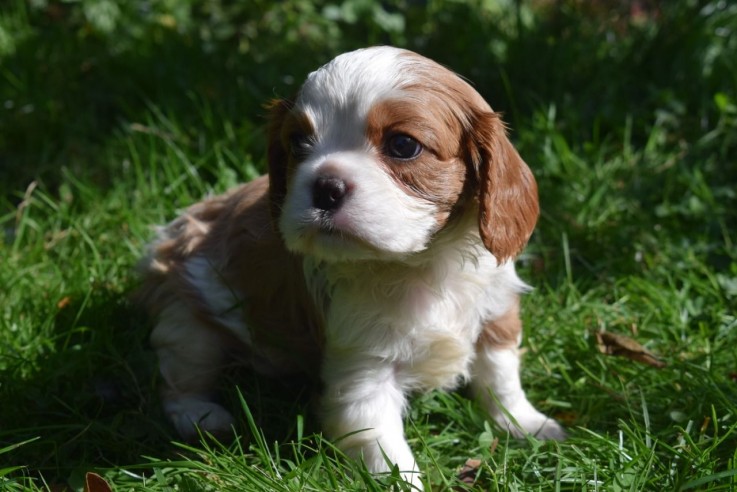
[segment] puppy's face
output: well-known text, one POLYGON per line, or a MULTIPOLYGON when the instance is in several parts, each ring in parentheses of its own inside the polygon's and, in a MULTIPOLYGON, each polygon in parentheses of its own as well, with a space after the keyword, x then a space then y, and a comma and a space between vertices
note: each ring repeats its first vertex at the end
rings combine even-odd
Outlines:
POLYGON ((270 137, 269 156, 272 210, 288 249, 328 261, 372 259, 389 260, 402 259, 428 248, 435 234, 456 217, 470 211, 478 216, 480 237, 500 262, 517 254, 529 237, 537 216, 536 187, 532 175, 507 140, 502 123, 485 102, 468 84, 442 66, 411 52, 381 46, 344 54, 310 75, 293 103, 280 102, 275 105, 270 137))

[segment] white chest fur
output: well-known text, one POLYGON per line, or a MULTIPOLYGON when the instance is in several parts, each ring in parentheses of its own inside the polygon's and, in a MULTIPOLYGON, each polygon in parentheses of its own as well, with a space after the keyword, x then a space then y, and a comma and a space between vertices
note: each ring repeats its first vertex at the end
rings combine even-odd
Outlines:
POLYGON ((496 318, 508 310, 515 295, 527 288, 516 275, 512 262, 498 266, 491 255, 480 247, 456 244, 432 253, 432 261, 407 264, 371 263, 367 262, 327 264, 305 259, 305 269, 314 298, 325 311, 325 349, 329 357, 342 355, 394 365, 396 378, 402 387, 416 389, 448 388, 456 386, 461 379, 466 379, 475 351, 475 346, 483 321, 496 318))

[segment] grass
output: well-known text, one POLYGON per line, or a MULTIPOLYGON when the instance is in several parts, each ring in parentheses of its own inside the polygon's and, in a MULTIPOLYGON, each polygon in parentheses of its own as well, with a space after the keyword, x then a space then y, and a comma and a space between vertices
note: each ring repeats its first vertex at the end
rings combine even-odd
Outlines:
POLYGON ((235 369, 223 383, 224 397, 238 417, 239 441, 221 444, 206 438, 195 447, 178 444, 156 401, 156 363, 147 341, 150 323, 128 299, 136 283, 135 264, 155 225, 206 194, 220 192, 263 171, 263 103, 274 96, 290 96, 306 73, 339 52, 367 44, 394 43, 423 52, 470 78, 511 124, 514 141, 538 178, 543 212, 537 231, 519 263, 522 275, 537 289, 524 299, 525 349, 524 379, 531 401, 566 424, 571 437, 563 443, 511 440, 460 394, 431 393, 414 398, 406 422, 408 437, 432 490, 737 490, 737 63, 737 7, 721 2, 654 2, 642 13, 634 13, 619 2, 505 2, 447 1, 390 5, 348 0, 337 7, 308 1, 227 3, 77 1, 69 2, 10 0, 0 8, 0 346, 0 488, 11 490, 81 490, 85 473, 97 471, 117 490, 385 490, 402 486, 397 475, 372 477, 321 439, 307 395, 296 383, 269 381, 235 369), (600 329, 632 337, 668 364, 660 369, 598 352, 594 335, 600 329), (461 480, 459 473, 469 458, 479 461, 461 480))

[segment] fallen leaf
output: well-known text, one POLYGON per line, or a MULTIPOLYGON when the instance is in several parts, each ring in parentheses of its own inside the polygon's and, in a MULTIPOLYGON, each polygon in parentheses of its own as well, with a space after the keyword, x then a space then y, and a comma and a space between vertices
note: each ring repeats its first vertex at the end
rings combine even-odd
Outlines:
POLYGON ((59 300, 56 307, 60 310, 61 310, 67 307, 71 304, 71 298, 70 296, 66 296, 59 300))
POLYGON ((83 491, 86 492, 112 492, 110 485, 99 475, 92 472, 87 472, 85 478, 85 483, 83 491))
POLYGON ((711 417, 707 416, 704 420, 701 426, 700 431, 701 434, 704 434, 707 430, 711 422, 711 417))
POLYGON ((561 423, 568 426, 573 426, 579 420, 580 416, 578 413, 570 410, 562 410, 560 411, 556 411, 554 415, 555 419, 561 423))
POLYGON ((636 341, 626 336, 604 331, 596 332, 597 345, 600 352, 607 355, 621 356, 639 362, 658 368, 666 367, 666 364, 636 341))
POLYGON ((468 459, 460 471, 458 475, 458 479, 462 482, 466 484, 474 484, 479 468, 481 467, 482 461, 477 459, 468 459))
POLYGON ((499 439, 498 437, 494 437, 489 449, 490 454, 492 454, 493 455, 496 450, 499 443, 499 439))

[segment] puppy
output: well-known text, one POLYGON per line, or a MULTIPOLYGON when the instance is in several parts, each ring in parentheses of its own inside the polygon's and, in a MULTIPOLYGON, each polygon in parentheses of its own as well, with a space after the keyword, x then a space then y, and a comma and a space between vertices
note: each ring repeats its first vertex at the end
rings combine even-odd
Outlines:
POLYGON ((403 434, 403 417, 408 393, 469 383, 471 391, 498 424, 517 437, 529 433, 545 439, 563 439, 563 428, 530 405, 520 384, 518 345, 520 341, 519 296, 528 288, 516 275, 513 260, 531 236, 538 214, 537 188, 533 175, 508 140, 503 122, 475 90, 451 71, 416 53, 389 47, 375 47, 343 54, 309 75, 295 99, 273 102, 268 145, 269 175, 194 205, 162 230, 145 261, 144 297, 157 322, 150 339, 159 356, 165 411, 183 438, 196 438, 196 428, 217 434, 230 430, 232 415, 215 402, 214 386, 234 347, 256 371, 277 376, 300 372, 318 376, 322 384, 320 415, 324 432, 349 455, 363 459, 372 472, 384 472, 396 464, 406 480, 421 489, 418 467, 403 434))

